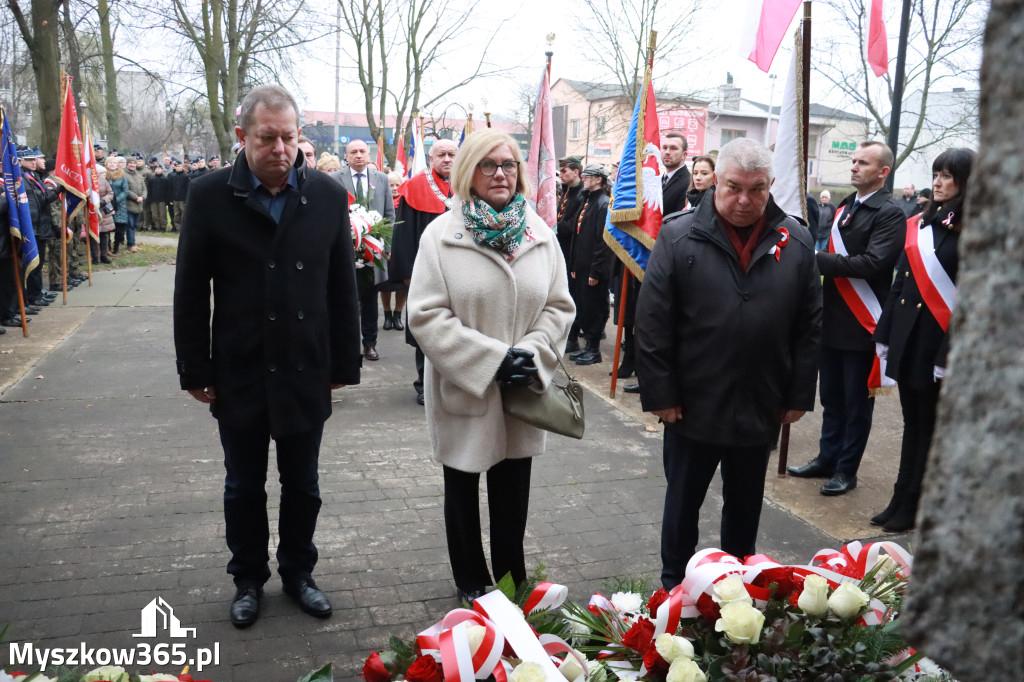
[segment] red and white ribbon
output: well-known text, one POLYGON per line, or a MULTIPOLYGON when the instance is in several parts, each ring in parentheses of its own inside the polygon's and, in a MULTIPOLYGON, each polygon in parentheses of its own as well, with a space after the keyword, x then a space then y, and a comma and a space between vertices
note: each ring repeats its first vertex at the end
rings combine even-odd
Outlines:
POLYGON ((935 252, 933 228, 931 224, 920 227, 918 220, 908 220, 905 249, 916 284, 926 305, 944 332, 948 332, 952 309, 955 302, 956 286, 943 267, 935 252))
POLYGON ((545 581, 538 584, 527 600, 523 608, 524 615, 529 615, 534 612, 556 608, 562 605, 567 597, 568 593, 568 587, 545 581))
MULTIPOLYGON (((865 279, 855 278, 835 277, 834 281, 841 296, 859 323, 869 334, 873 334, 882 312, 882 305, 865 279)), ((885 360, 876 354, 868 381, 868 390, 895 386, 895 381, 885 375, 885 360)), ((840 233, 840 221, 843 211, 837 211, 830 234, 828 252, 845 256, 849 255, 840 233)))

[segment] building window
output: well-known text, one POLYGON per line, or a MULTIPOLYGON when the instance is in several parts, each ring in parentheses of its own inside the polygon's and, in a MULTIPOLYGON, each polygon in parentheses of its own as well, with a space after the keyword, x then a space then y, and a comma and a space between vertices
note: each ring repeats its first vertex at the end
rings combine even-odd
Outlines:
POLYGON ((723 129, 721 136, 721 146, 723 146, 735 139, 746 137, 746 130, 737 130, 723 129))
POLYGON ((606 133, 606 117, 600 116, 596 117, 595 130, 595 136, 599 138, 604 137, 606 133))
POLYGON ((807 153, 809 158, 817 156, 818 138, 818 134, 810 134, 808 137, 808 148, 807 153))
POLYGON ((569 127, 569 139, 574 140, 578 140, 580 132, 580 119, 571 119, 569 127))

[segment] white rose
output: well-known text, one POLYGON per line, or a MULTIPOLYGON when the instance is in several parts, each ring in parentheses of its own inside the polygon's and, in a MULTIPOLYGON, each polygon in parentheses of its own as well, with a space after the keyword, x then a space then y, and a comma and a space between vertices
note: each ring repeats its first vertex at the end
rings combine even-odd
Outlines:
POLYGON ((129 676, 123 668, 116 666, 102 666, 91 671, 82 677, 80 682, 129 682, 129 676))
POLYGON ((694 647, 688 639, 670 634, 666 632, 658 636, 655 641, 656 650, 661 657, 670 664, 680 657, 692 659, 694 655, 694 647))
POLYGON ((479 649, 486 634, 486 628, 479 625, 470 625, 466 627, 466 635, 471 654, 475 654, 479 649))
MULTIPOLYGON (((155 674, 151 675, 139 675, 139 682, 178 682, 179 677, 177 676, 166 674, 155 674)), ((36 680, 32 680, 32 682, 36 682, 36 680)))
POLYGON ((858 615, 868 603, 870 597, 858 587, 851 583, 842 583, 828 599, 828 606, 832 613, 840 618, 847 619, 858 615))
POLYGON ((639 612, 643 605, 643 600, 640 594, 629 592, 615 592, 611 598, 612 604, 620 614, 639 612))
POLYGON ((812 574, 805 577, 803 589, 798 599, 797 606, 809 616, 822 616, 828 611, 828 583, 824 578, 818 575, 812 574))
POLYGON ((732 602, 742 602, 752 606, 753 601, 746 589, 746 588, 741 576, 737 574, 732 574, 713 585, 714 593, 711 598, 717 603, 721 605, 732 602))
POLYGON ((720 632, 724 631, 728 639, 736 644, 758 643, 761 634, 761 630, 764 620, 764 614, 749 604, 741 601, 724 603, 720 609, 720 617, 715 626, 715 630, 720 632))
MULTIPOLYGON (((568 682, 573 682, 585 679, 585 672, 583 667, 577 658, 570 653, 566 657, 563 663, 559 666, 558 670, 568 682)), ((585 658, 580 652, 575 652, 581 659, 585 658)))
POLYGON ((523 662, 513 670, 508 679, 509 682, 547 682, 544 668, 539 664, 531 662, 523 662))
POLYGON ((683 657, 679 657, 671 664, 666 678, 666 682, 706 682, 707 678, 704 673, 693 660, 683 657))
POLYGON ((884 581, 894 574, 899 569, 899 565, 888 555, 881 555, 876 558, 875 566, 873 568, 877 570, 874 575, 874 582, 879 583, 884 581))

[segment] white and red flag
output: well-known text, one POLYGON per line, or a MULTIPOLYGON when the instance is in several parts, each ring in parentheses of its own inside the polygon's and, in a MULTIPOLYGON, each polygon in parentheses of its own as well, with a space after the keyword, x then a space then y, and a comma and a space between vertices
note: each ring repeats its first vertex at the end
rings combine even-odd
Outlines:
POLYGON ((86 175, 83 150, 84 146, 71 84, 71 78, 67 77, 64 89, 64 99, 59 139, 53 178, 66 190, 65 197, 66 214, 69 220, 86 206, 88 182, 86 175))
POLYGON ((747 22, 740 47, 740 54, 753 62, 764 72, 768 72, 781 43, 788 30, 798 9, 802 0, 750 0, 747 22))
POLYGON ((84 133, 83 148, 83 166, 86 183, 86 194, 87 220, 83 228, 87 230, 90 238, 99 243, 100 202, 98 176, 92 140, 87 122, 83 126, 84 133))
POLYGON ((394 170, 401 176, 405 178, 407 174, 408 165, 407 167, 406 152, 404 138, 404 131, 400 131, 398 134, 396 146, 396 158, 394 170))
POLYGON ((881 77, 888 72, 887 34, 883 14, 883 0, 871 0, 868 21, 868 30, 864 33, 863 55, 876 77, 881 77))
POLYGON ((550 228, 554 228, 557 221, 557 205, 555 176, 557 171, 555 154, 551 98, 548 71, 545 65, 538 95, 534 119, 534 126, 527 166, 527 172, 533 194, 529 199, 538 214, 550 228))

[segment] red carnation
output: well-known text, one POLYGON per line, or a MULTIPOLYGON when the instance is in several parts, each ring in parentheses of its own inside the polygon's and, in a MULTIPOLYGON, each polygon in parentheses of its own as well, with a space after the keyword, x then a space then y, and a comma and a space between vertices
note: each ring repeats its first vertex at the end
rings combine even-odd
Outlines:
POLYGON ((622 644, 627 647, 637 652, 642 656, 646 653, 654 634, 655 626, 649 619, 642 617, 638 620, 623 637, 622 644))
POLYGON ((436 661, 432 656, 424 655, 419 657, 411 664, 406 672, 405 676, 406 682, 442 682, 442 677, 436 661))
POLYGON ((670 665, 658 652, 656 646, 649 646, 645 654, 643 659, 647 672, 645 679, 650 680, 660 680, 664 679, 668 672, 670 665))
POLYGON ((706 620, 712 622, 717 621, 720 616, 720 609, 718 604, 714 602, 710 596, 705 593, 700 595, 697 601, 697 609, 706 620))
POLYGON ((658 607, 667 600, 669 596, 667 591, 663 588, 659 588, 650 598, 648 602, 648 611, 652 616, 656 615, 658 607))
POLYGON ((361 675, 367 682, 391 682, 392 676, 387 670, 378 652, 372 652, 364 664, 361 675))

